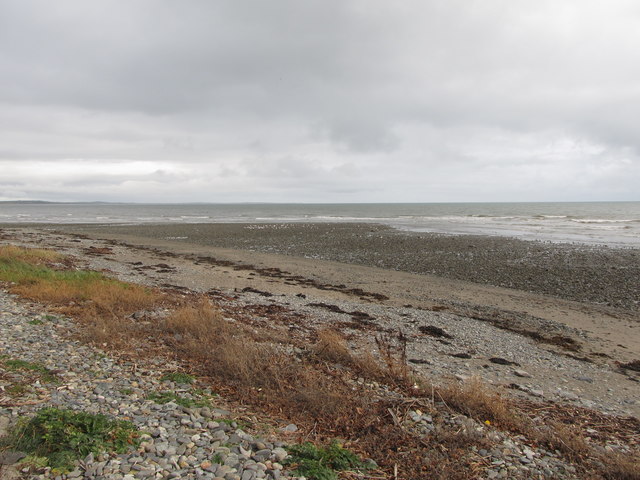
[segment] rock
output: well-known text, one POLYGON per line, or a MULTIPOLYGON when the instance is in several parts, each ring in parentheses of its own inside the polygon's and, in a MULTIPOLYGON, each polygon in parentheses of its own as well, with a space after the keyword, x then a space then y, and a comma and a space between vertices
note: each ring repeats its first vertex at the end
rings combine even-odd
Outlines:
POLYGON ((288 456, 288 452, 283 448, 279 447, 272 449, 272 454, 274 458, 275 461, 279 463, 286 459, 288 456))
POLYGON ((11 465, 16 463, 20 460, 26 456, 26 454, 22 452, 16 451, 6 450, 8 451, 0 451, 0 465, 11 465))
POLYGON ((4 416, 0 416, 0 437, 6 436, 9 432, 10 419, 9 418, 4 416))
POLYGON ((495 364, 504 365, 519 366, 518 362, 513 362, 500 357, 493 357, 489 358, 490 362, 495 364))
POLYGON ((530 378, 533 376, 527 372, 523 370, 514 370, 513 372, 516 376, 524 378, 530 378))
POLYGON ((287 433, 293 433, 297 431, 298 429, 297 425, 293 424, 290 424, 285 427, 281 428, 280 431, 287 433))

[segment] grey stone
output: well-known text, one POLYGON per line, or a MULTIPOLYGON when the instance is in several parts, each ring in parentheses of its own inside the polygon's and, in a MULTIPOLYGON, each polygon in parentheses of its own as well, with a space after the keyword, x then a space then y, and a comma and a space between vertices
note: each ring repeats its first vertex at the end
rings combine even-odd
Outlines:
POLYGON ((11 465, 16 463, 20 460, 26 456, 26 454, 22 452, 9 450, 7 451, 0 451, 0 465, 11 465))
POLYGON ((280 429, 283 432, 288 433, 292 433, 297 431, 298 429, 297 425, 293 424, 290 424, 280 429))

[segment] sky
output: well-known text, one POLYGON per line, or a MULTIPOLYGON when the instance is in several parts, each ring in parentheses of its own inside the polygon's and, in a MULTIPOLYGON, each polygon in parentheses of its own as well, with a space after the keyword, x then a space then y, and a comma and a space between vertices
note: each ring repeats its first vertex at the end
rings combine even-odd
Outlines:
POLYGON ((0 0, 0 200, 159 202, 471 202, 640 200, 640 3, 636 0, 384 0, 106 0, 0 0))

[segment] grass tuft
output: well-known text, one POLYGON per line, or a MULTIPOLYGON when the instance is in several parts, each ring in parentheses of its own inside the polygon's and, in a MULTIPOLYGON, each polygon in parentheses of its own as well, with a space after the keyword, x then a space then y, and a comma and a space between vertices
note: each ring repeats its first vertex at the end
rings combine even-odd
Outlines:
POLYGON ((138 445, 138 432, 131 422, 114 420, 105 416, 54 408, 45 408, 38 411, 35 416, 18 424, 9 435, 6 442, 12 449, 24 452, 35 457, 46 457, 48 466, 65 471, 71 469, 75 461, 92 453, 96 455, 103 452, 111 452, 124 453, 130 448, 138 445))
POLYGON ((195 381, 195 377, 191 375, 181 372, 171 372, 163 375, 160 379, 162 381, 169 381, 180 384, 191 384, 195 381))
POLYGON ((20 247, 12 245, 6 245, 4 246, 0 246, 0 263, 9 262, 21 262, 33 265, 41 265, 64 261, 66 256, 52 250, 46 249, 37 249, 20 247))
POLYGON ((294 467, 294 474, 306 477, 311 480, 336 480, 338 477, 337 472, 347 471, 347 470, 360 472, 367 469, 368 465, 363 462, 352 452, 342 447, 337 441, 333 441, 326 447, 317 447, 309 442, 297 445, 292 445, 287 448, 290 455, 285 461, 286 464, 294 467))
POLYGON ((19 370, 28 371, 37 374, 42 381, 49 383, 57 383, 58 379, 54 372, 48 369, 44 366, 40 364, 18 359, 0 359, 0 362, 6 370, 13 371, 19 370))
POLYGON ((147 399, 159 404, 165 404, 171 402, 186 408, 201 407, 207 407, 211 406, 210 402, 205 398, 192 398, 184 396, 172 391, 166 391, 162 392, 152 392, 146 396, 147 399))

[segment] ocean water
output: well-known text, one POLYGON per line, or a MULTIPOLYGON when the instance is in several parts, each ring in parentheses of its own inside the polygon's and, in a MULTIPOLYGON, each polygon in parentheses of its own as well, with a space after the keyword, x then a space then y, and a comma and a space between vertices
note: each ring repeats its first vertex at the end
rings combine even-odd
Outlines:
POLYGON ((474 234, 507 236, 530 240, 583 243, 625 247, 640 247, 640 202, 583 202, 577 203, 459 203, 437 204, 162 204, 50 204, 0 203, 0 223, 90 223, 94 224, 225 223, 341 222, 376 223, 407 231, 453 234, 474 234))

